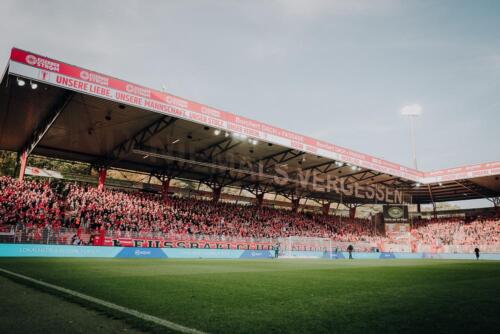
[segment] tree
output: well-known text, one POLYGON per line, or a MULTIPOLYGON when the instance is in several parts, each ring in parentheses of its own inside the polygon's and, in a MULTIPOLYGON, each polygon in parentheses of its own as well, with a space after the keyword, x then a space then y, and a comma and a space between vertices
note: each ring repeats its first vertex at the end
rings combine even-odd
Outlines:
POLYGON ((0 175, 16 176, 15 175, 16 165, 17 155, 15 152, 5 151, 0 151, 0 175))

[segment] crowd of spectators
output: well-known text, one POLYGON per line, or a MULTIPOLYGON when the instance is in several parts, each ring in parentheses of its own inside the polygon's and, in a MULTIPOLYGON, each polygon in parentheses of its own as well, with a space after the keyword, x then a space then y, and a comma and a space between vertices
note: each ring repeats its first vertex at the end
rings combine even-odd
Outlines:
POLYGON ((288 210, 220 202, 214 203, 208 200, 171 197, 166 203, 160 195, 135 191, 131 192, 119 190, 100 190, 90 185, 66 184, 65 196, 61 197, 47 182, 31 180, 21 182, 9 177, 0 177, 0 226, 15 226, 56 230, 61 227, 114 231, 150 233, 195 234, 258 238, 271 238, 293 236, 328 237, 338 241, 359 241, 374 235, 373 225, 367 219, 349 219, 336 216, 326 216, 309 212, 293 212, 288 210))
POLYGON ((421 244, 441 246, 450 245, 490 245, 500 243, 500 220, 492 218, 479 219, 471 221, 466 221, 460 218, 438 218, 436 219, 420 220, 414 223, 412 230, 411 228, 412 240, 421 244))
POLYGON ((215 203, 208 200, 171 197, 166 203, 159 195, 146 193, 109 190, 100 191, 94 187, 75 185, 70 185, 69 192, 67 197, 68 209, 75 213, 77 224, 86 228, 97 229, 104 228, 109 231, 128 231, 146 233, 156 233, 184 235, 189 234, 215 235, 231 237, 272 238, 292 236, 329 237, 339 241, 348 241, 374 235, 373 227, 367 219, 349 219, 306 212, 293 212, 289 210, 221 202, 215 203))
POLYGON ((65 220, 64 213, 65 209, 64 204, 45 183, 32 180, 21 182, 9 177, 0 177, 0 226, 11 225, 16 225, 20 227, 26 227, 59 228, 65 220))
MULTIPOLYGON (((328 238, 340 242, 391 242, 386 237, 378 234, 370 220, 364 219, 351 219, 344 217, 308 212, 293 212, 289 210, 221 202, 217 203, 201 199, 172 197, 166 202, 160 195, 135 191, 111 190, 99 190, 94 186, 68 183, 64 184, 63 189, 57 189, 47 182, 36 180, 19 181, 8 177, 0 177, 0 227, 12 227, 29 229, 35 238, 47 230, 53 231, 62 228, 80 228, 96 232, 103 230, 109 232, 193 235, 251 238, 274 238, 291 236, 328 238)), ((441 220, 421 220, 413 225, 410 233, 413 240, 425 244, 454 245, 477 244, 499 244, 500 226, 499 220, 479 220, 467 223, 458 218, 441 220)))

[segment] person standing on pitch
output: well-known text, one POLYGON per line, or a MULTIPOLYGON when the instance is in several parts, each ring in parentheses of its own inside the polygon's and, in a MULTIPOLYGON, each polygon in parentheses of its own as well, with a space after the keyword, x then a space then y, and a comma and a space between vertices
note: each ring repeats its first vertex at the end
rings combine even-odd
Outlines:
POLYGON ((349 254, 349 259, 353 259, 352 254, 353 250, 353 246, 350 244, 347 248, 347 250, 349 254))
POLYGON ((277 241, 274 248, 275 250, 275 256, 273 257, 278 258, 279 254, 279 250, 280 246, 279 240, 278 243, 277 241))
POLYGON ((476 260, 479 260, 480 255, 480 251, 479 248, 476 247, 474 250, 476 256, 476 260))

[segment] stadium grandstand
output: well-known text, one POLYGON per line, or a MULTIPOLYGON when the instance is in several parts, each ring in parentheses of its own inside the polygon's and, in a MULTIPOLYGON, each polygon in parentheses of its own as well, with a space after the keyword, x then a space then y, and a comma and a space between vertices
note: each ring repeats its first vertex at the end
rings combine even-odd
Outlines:
POLYGON ((0 237, 0 334, 143 334, 147 333, 288 334, 497 334, 500 326, 500 1, 339 0, 203 1, 72 0, 68 1, 0 0, 0 237))
POLYGON ((0 292, 0 332, 11 333, 136 333, 324 333, 450 333, 494 333, 498 328, 498 293, 500 249, 500 161, 427 172, 417 170, 139 85, 14 47, 0 83, 0 292), (449 204, 455 201, 483 199, 493 204, 487 208, 461 209, 449 204))
POLYGON ((476 247, 492 252, 500 251, 499 236, 500 161, 428 172, 420 171, 223 111, 195 102, 26 51, 13 48, 0 87, 0 149, 18 153, 17 180, 7 176, 0 179, 0 225, 3 231, 2 241, 145 247, 223 247, 231 249, 272 249, 278 238, 283 244, 282 251, 305 250, 344 249, 349 244, 356 244, 356 249, 367 251, 469 253, 476 247), (28 158, 33 155, 87 164, 97 172, 95 179, 81 178, 66 180, 59 172, 28 166, 28 158), (458 212, 459 218, 438 217, 437 202, 487 198, 495 207, 475 215, 458 212), (356 208, 363 204, 402 208, 403 216, 391 217, 381 213, 362 218, 356 216, 356 208), (147 175, 148 182, 123 182, 118 186, 106 177, 114 171, 147 175), (330 239, 327 246, 302 242, 292 245, 286 240, 291 237, 330 239), (434 208, 431 217, 424 218, 420 211, 421 204, 432 204, 434 208), (407 213, 408 207, 416 207, 416 212, 407 213), (25 174, 37 179, 25 180, 25 174), (345 216, 340 208, 348 210, 345 216))

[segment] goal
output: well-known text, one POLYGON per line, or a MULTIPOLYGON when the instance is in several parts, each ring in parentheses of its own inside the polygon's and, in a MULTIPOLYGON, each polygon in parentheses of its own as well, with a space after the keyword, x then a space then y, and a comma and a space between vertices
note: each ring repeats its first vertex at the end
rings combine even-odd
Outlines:
POLYGON ((290 258, 331 258, 335 255, 332 255, 332 240, 328 238, 305 237, 289 236, 291 237, 280 239, 280 256, 290 258))

